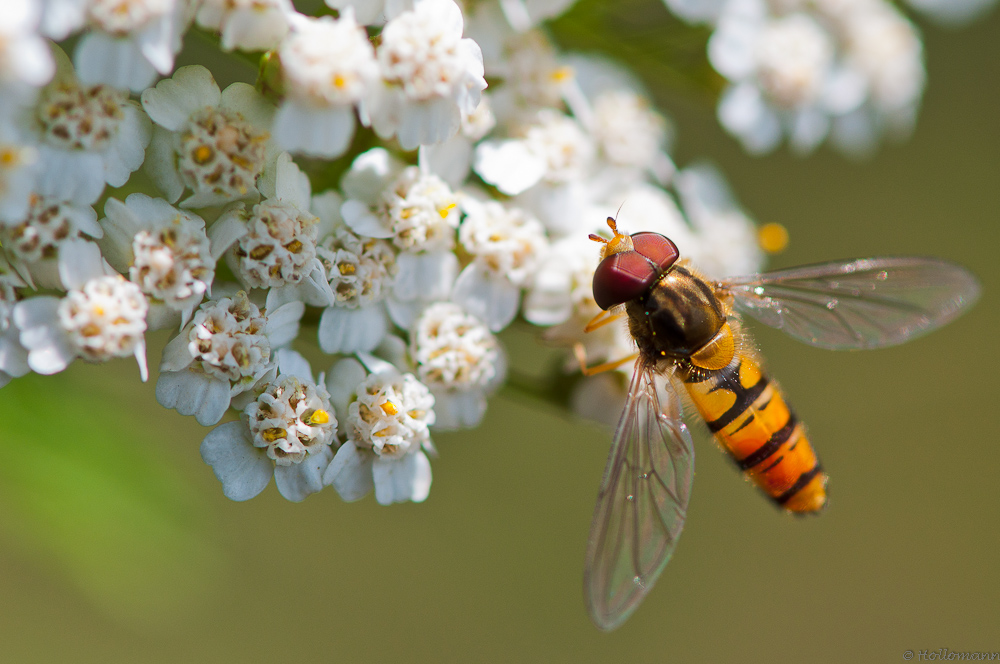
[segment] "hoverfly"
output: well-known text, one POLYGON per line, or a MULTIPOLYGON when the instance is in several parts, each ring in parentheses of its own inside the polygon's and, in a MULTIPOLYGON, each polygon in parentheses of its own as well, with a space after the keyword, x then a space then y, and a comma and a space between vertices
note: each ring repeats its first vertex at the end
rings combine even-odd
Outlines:
POLYGON ((587 548, 584 583, 589 613, 597 626, 608 631, 622 624, 647 594, 673 553, 685 521, 693 474, 693 445, 677 392, 685 391, 710 431, 746 475, 782 508, 794 513, 815 513, 825 506, 827 479, 802 425, 786 403, 782 391, 768 377, 740 322, 742 313, 810 345, 830 349, 869 349, 891 346, 930 331, 954 319, 975 301, 980 290, 974 276, 958 265, 930 258, 904 257, 837 261, 718 281, 707 280, 680 258, 676 245, 666 237, 650 231, 624 235, 609 216, 612 239, 589 236, 605 245, 592 281, 595 300, 602 310, 585 328, 587 332, 625 316, 638 351, 633 356, 587 369, 580 344, 576 352, 587 375, 637 360, 600 487, 587 548))

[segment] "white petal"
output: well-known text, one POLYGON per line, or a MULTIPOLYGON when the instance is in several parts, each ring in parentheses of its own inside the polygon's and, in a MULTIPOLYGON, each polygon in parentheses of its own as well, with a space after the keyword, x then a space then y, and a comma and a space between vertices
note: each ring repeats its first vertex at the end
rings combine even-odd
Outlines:
POLYGON ((321 450, 309 455, 299 463, 288 466, 276 466, 274 472, 275 482, 280 494, 288 500, 294 502, 300 502, 308 496, 321 490, 324 486, 322 478, 334 455, 329 446, 324 446, 321 450))
POLYGON ((245 501, 257 496, 268 484, 273 473, 274 466, 264 450, 253 447, 249 439, 245 424, 239 420, 223 424, 215 428, 204 438, 200 449, 203 460, 212 467, 217 478, 222 482, 224 494, 233 501, 245 501))
POLYGON ((148 24, 143 30, 133 37, 141 53, 150 64, 162 75, 169 75, 173 69, 175 53, 180 50, 180 23, 183 19, 180 10, 170 14, 164 15, 148 24))
POLYGON ((308 210, 311 197, 311 188, 308 178, 299 168, 292 159, 291 155, 286 152, 279 155, 276 165, 275 196, 278 200, 289 203, 301 210, 308 210))
POLYGON ((352 309, 337 307, 328 307, 323 312, 319 323, 318 336, 320 346, 324 352, 332 354, 339 353, 348 354, 360 351, 368 352, 374 350, 386 334, 388 327, 387 315, 382 304, 378 303, 364 308, 352 309))
POLYGON ((338 361, 330 368, 325 377, 325 383, 330 396, 330 400, 337 412, 338 421, 346 421, 348 407, 358 387, 367 376, 367 372, 360 362, 353 358, 349 357, 338 361))
POLYGON ((23 347, 29 351, 28 364, 33 371, 46 375, 56 373, 65 369, 76 356, 75 350, 59 328, 58 315, 59 299, 52 297, 44 296, 26 299, 16 305, 13 312, 14 323, 20 330, 19 340, 23 347))
POLYGON ((286 303, 272 310, 273 304, 269 301, 267 311, 267 321, 265 327, 265 333, 273 349, 288 344, 298 337, 300 321, 306 306, 300 301, 286 303))
POLYGON ((278 46, 289 31, 289 20, 284 10, 277 8, 261 8, 251 5, 244 9, 238 9, 231 12, 222 27, 221 43, 224 50, 230 51, 236 48, 248 51, 267 51, 278 46))
POLYGON ((86 18, 87 4, 78 0, 49 0, 45 5, 45 9, 42 14, 42 19, 40 29, 44 35, 56 41, 61 41, 78 29, 84 24, 86 18))
POLYGON ((245 209, 243 204, 236 204, 224 213, 206 230, 210 243, 210 249, 213 259, 218 260, 231 245, 250 231, 239 213, 245 209))
POLYGON ((189 336, 183 332, 170 340, 164 348, 161 359, 160 372, 175 372, 187 368, 193 360, 193 358, 189 350, 189 336))
POLYGON ((829 115, 815 108, 805 108, 796 113, 792 120, 790 139, 791 146, 799 153, 806 154, 813 151, 826 137, 830 128, 829 115))
POLYGON ((278 364, 280 374, 293 376, 310 383, 314 380, 310 365, 306 359, 299 353, 290 349, 284 348, 279 350, 275 353, 278 364))
POLYGON ((370 353, 360 352, 355 355, 370 374, 393 376, 400 373, 398 368, 391 363, 370 353))
POLYGON ((61 282, 68 289, 78 289, 91 279, 102 275, 104 262, 97 244, 79 238, 66 241, 61 248, 59 270, 61 282))
POLYGON ((349 106, 341 106, 314 108, 300 105, 293 100, 286 100, 279 109, 275 118, 272 137, 281 149, 323 158, 334 158, 344 153, 349 145, 354 132, 355 121, 353 108, 349 106))
POLYGON ((461 115, 459 109, 450 98, 438 98, 420 102, 410 102, 407 107, 396 132, 401 147, 405 150, 414 150, 422 144, 427 145, 436 144, 456 135, 461 125, 461 115))
POLYGON ((185 189, 185 186, 176 168, 175 158, 171 132, 156 124, 153 129, 152 137, 146 154, 145 171, 164 195, 167 201, 171 203, 176 203, 185 189))
POLYGON ((383 239, 393 237, 394 233, 389 221, 374 214, 366 203, 354 199, 349 199, 342 204, 340 211, 344 222, 352 231, 358 235, 373 238, 379 238, 383 239))
POLYGON ((145 90, 141 96, 142 105, 151 119, 159 125, 172 131, 179 131, 187 126, 192 114, 209 107, 213 108, 218 106, 221 100, 221 91, 210 71, 201 65, 191 65, 178 68, 171 78, 162 80, 153 88, 145 90))
POLYGON ((512 322, 517 313, 520 297, 520 288, 511 283, 506 277, 497 275, 474 261, 464 269, 455 282, 451 299, 481 320, 494 332, 499 332, 512 322))
POLYGON ((104 160, 100 154, 90 152, 59 150, 46 145, 39 145, 38 150, 40 167, 35 189, 38 193, 60 200, 67 200, 81 204, 92 205, 99 199, 105 187, 105 177, 104 160))
POLYGON ((143 383, 147 382, 149 373, 148 372, 148 366, 146 356, 146 343, 144 335, 137 342, 133 354, 137 362, 140 372, 140 378, 143 383))
POLYGON ((376 499, 380 504, 387 505, 394 503, 407 501, 422 502, 428 496, 431 483, 431 470, 429 460, 421 450, 398 459, 386 459, 376 458, 373 463, 373 475, 376 499))
POLYGON ((372 471, 373 455, 369 453, 361 453, 353 442, 349 441, 340 447, 332 461, 323 474, 323 481, 325 485, 333 485, 342 499, 349 502, 357 500, 368 494, 373 488, 373 475, 372 471))
POLYGON ((118 88, 130 89, 137 92, 149 86, 156 79, 156 71, 146 58, 141 56, 132 40, 114 38, 98 31, 92 31, 85 34, 77 45, 74 55, 74 62, 80 81, 88 85, 105 84, 118 88))
POLYGON ((421 148, 421 156, 426 155, 427 164, 431 172, 437 175, 454 188, 459 188, 468 176, 472 161, 473 147, 470 140, 461 135, 457 135, 439 144, 421 148))
POLYGON ((538 183, 548 170, 545 161, 522 141, 516 140, 505 141, 484 141, 476 147, 474 169, 485 181, 496 186, 502 192, 509 195, 518 195, 538 183))
POLYGON ((101 221, 104 231, 104 235, 98 243, 102 253, 107 261, 118 271, 124 273, 132 262, 134 258, 132 245, 136 234, 141 230, 141 224, 132 211, 121 201, 115 198, 110 198, 105 202, 104 211, 106 216, 101 221))
POLYGON ((252 124, 261 129, 270 130, 275 114, 275 107, 251 85, 241 82, 236 82, 229 85, 222 93, 220 106, 225 109, 236 111, 252 124))
POLYGON ((326 276, 324 267, 318 259, 313 259, 314 268, 297 284, 289 284, 276 288, 272 288, 271 293, 278 291, 281 301, 288 302, 299 300, 310 306, 321 307, 326 307, 333 304, 335 297, 326 276))
POLYGON ((480 424, 487 408, 487 400, 481 389, 460 391, 433 391, 435 402, 434 406, 435 420, 433 427, 436 430, 452 430, 466 428, 475 428, 480 424))
POLYGON ((158 378, 155 391, 157 400, 163 407, 176 409, 180 414, 189 416, 194 415, 200 425, 211 426, 219 422, 230 405, 230 385, 228 381, 224 381, 200 372, 183 370, 178 372, 170 371, 162 372, 158 378))
MULTIPOLYGON (((183 312, 173 308, 162 302, 150 301, 146 318, 147 330, 152 331, 164 329, 182 327, 187 321, 183 319, 188 317, 187 309, 183 312)), ((191 299, 196 299, 200 302, 200 296, 196 296, 191 299)), ((194 306, 198 303, 192 303, 191 306, 194 306)))
POLYGON ((397 258, 398 273, 395 280, 393 293, 396 299, 405 301, 410 300, 430 301, 448 299, 458 271, 458 259, 452 252, 440 251, 438 252, 427 252, 416 254, 403 251, 397 258))
POLYGON ((317 237, 321 240, 333 232, 334 228, 341 225, 343 221, 340 210, 344 200, 336 191, 331 189, 312 197, 310 204, 310 211, 320 219, 317 229, 317 237))
POLYGON ((717 29, 708 41, 707 50, 710 62, 719 73, 731 80, 742 79, 752 75, 757 65, 756 53, 760 40, 760 26, 754 22, 727 21, 724 29, 717 29))
POLYGON ((30 371, 30 366, 28 362, 28 352, 19 342, 19 331, 14 325, 10 325, 7 330, 0 335, 0 371, 10 376, 17 377, 24 375, 30 371))
POLYGON ((124 118, 119 128, 118 134, 102 155, 105 182, 114 187, 121 187, 127 182, 132 172, 136 171, 143 163, 145 156, 145 150, 150 141, 152 132, 152 124, 149 118, 131 101, 123 107, 124 118))
POLYGON ((422 313, 424 309, 428 307, 431 303, 418 300, 401 301, 390 296, 385 302, 389 316, 393 323, 399 327, 407 330, 410 329, 422 313))
POLYGON ((385 187, 396 177, 403 168, 403 164, 391 156, 388 151, 383 148, 373 148, 358 156, 342 179, 341 188, 347 198, 359 200, 369 204, 376 203, 385 187))
POLYGON ((97 214, 93 207, 89 206, 82 207, 76 206, 65 211, 75 227, 85 234, 96 239, 100 239, 103 235, 103 229, 101 225, 97 223, 97 214))

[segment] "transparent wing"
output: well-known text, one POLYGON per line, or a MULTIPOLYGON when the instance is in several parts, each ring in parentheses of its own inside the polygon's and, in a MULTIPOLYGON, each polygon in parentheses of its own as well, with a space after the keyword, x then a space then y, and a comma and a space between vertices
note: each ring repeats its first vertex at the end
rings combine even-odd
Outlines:
POLYGON ((617 427, 599 493, 587 549, 584 584, 589 613, 596 625, 605 630, 615 629, 632 613, 651 588, 673 552, 684 524, 693 473, 693 447, 691 437, 682 419, 680 402, 669 381, 666 385, 666 413, 661 410, 652 372, 640 362, 632 378, 625 406, 617 427))
POLYGON ((721 281, 722 289, 731 293, 737 310, 811 345, 829 349, 869 349, 895 345, 944 325, 959 315, 979 297, 979 284, 975 277, 963 267, 933 258, 901 257, 864 259, 825 263, 721 281))

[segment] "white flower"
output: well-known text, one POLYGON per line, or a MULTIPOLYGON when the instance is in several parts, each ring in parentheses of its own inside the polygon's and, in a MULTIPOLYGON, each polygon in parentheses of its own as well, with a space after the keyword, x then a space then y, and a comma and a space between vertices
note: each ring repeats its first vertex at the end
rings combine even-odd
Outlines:
POLYGON ((462 112, 471 113, 479 103, 481 93, 486 87, 481 50, 472 39, 462 39, 463 21, 461 11, 452 0, 417 0, 412 11, 404 12, 387 23, 381 34, 381 43, 376 53, 383 82, 375 87, 373 98, 364 107, 373 127, 380 137, 385 138, 395 135, 403 149, 412 150, 422 144, 438 143, 456 134, 460 127, 462 112))
POLYGON ((763 0, 730 0, 709 43, 709 57, 714 67, 737 85, 727 92, 720 101, 719 117, 726 129, 738 136, 747 148, 754 151, 772 150, 781 139, 783 122, 789 125, 793 140, 801 150, 811 149, 825 137, 829 123, 821 98, 833 73, 835 49, 832 35, 815 17, 805 13, 795 13, 779 17, 768 16, 763 0), (760 97, 751 94, 759 90, 760 97))
POLYGON ((31 205, 26 217, 18 224, 0 226, 0 241, 11 265, 29 285, 46 288, 62 288, 58 275, 58 262, 61 255, 61 247, 67 241, 82 237, 99 238, 103 237, 103 230, 97 222, 97 213, 91 206, 56 200, 32 193, 30 200, 31 205))
POLYGON ((357 157, 343 179, 342 187, 348 198, 341 207, 344 223, 358 236, 389 239, 402 252, 396 257, 397 273, 392 294, 387 302, 393 322, 407 329, 416 315, 427 303, 448 298, 458 272, 458 260, 452 250, 459 218, 458 198, 441 179, 419 167, 403 167, 382 148, 375 148, 357 157))
POLYGON ((787 135, 793 148, 803 153, 813 149, 829 136, 834 146, 847 153, 864 154, 872 150, 883 132, 905 135, 912 129, 925 80, 921 42, 913 26, 890 4, 882 0, 831 1, 811 3, 758 0, 729 0, 724 6, 715 32, 709 42, 709 58, 714 67, 732 83, 719 100, 718 115, 723 126, 741 141, 749 152, 769 152, 787 135))
POLYGON ((83 35, 76 47, 74 58, 80 80, 89 85, 103 84, 140 92, 155 80, 157 74, 168 75, 173 68, 174 58, 181 47, 181 38, 192 17, 192 0, 89 0, 86 12, 86 22, 90 30, 83 35))
POLYGON ((454 286, 452 299, 486 323, 490 330, 497 332, 507 326, 516 315, 520 301, 521 289, 526 286, 537 268, 540 256, 547 248, 548 243, 542 225, 531 215, 517 208, 506 208, 497 201, 476 201, 470 197, 462 203, 467 215, 459 230, 459 236, 462 247, 473 259, 459 275, 454 286))
POLYGON ((565 322, 575 314, 585 317, 592 317, 600 311, 593 299, 592 288, 593 275, 600 261, 599 251, 595 251, 595 244, 587 238, 586 234, 582 232, 554 241, 542 259, 524 301, 524 317, 534 325, 549 326, 565 322))
POLYGON ((77 356, 91 362, 103 362, 115 357, 134 355, 139 365, 142 381, 147 377, 144 334, 146 327, 147 302, 138 287, 110 269, 102 259, 97 245, 77 238, 64 247, 68 260, 60 264, 61 281, 69 291, 63 299, 43 295, 23 300, 15 306, 13 319, 20 332, 20 343, 29 351, 28 362, 33 371, 43 374, 53 374, 64 370, 77 356))
POLYGON ((21 376, 30 371, 27 351, 21 344, 19 338, 19 331, 13 320, 13 314, 17 299, 17 289, 23 287, 24 283, 7 263, 0 258, 0 388, 13 378, 21 376))
POLYGON ((554 110, 547 109, 538 112, 531 122, 516 129, 514 133, 524 137, 498 141, 494 140, 484 141, 477 146, 474 169, 483 179, 507 195, 517 195, 542 182, 557 185, 580 179, 590 171, 595 155, 595 144, 575 120, 554 110))
POLYGON ((473 428, 481 422, 487 406, 486 395, 502 382, 505 374, 505 361, 498 343, 484 324, 457 304, 442 302, 431 305, 423 312, 415 324, 411 334, 410 353, 416 366, 416 373, 421 382, 429 387, 434 397, 436 419, 435 427, 442 429, 473 428))
POLYGON ((37 135, 40 160, 39 175, 35 188, 38 193, 60 200, 66 200, 88 205, 95 203, 107 184, 116 187, 124 185, 132 173, 141 166, 151 134, 151 122, 135 102, 129 100, 127 92, 100 85, 81 85, 74 76, 68 59, 60 50, 54 49, 58 68, 56 78, 43 89, 33 114, 33 130, 37 135))
POLYGON ((575 116, 583 123, 593 138, 599 151, 601 165, 599 178, 615 177, 619 181, 630 183, 649 174, 660 184, 667 183, 676 169, 667 152, 672 131, 666 119, 652 107, 648 95, 638 80, 624 68, 606 59, 592 56, 574 56, 568 60, 576 74, 573 85, 569 86, 566 93, 566 99, 575 116))
POLYGON ((48 83, 55 71, 55 66, 47 44, 37 33, 40 12, 38 3, 33 0, 5 0, 0 7, 0 117, 7 114, 14 105, 31 102, 36 89, 48 83))
POLYGON ((926 78, 923 61, 923 45, 913 25, 895 8, 883 2, 868 2, 845 15, 842 28, 846 44, 845 63, 852 76, 866 82, 868 94, 865 103, 850 110, 834 120, 832 139, 838 148, 850 154, 866 155, 872 151, 881 133, 888 132, 894 138, 906 137, 912 131, 926 78))
POLYGON ((341 209, 344 221, 357 235, 388 239, 400 250, 414 252, 422 251, 449 250, 454 246, 455 229, 458 224, 458 199, 447 184, 432 173, 425 173, 418 167, 404 167, 389 156, 385 149, 375 148, 356 157, 342 184, 347 198, 341 209))
POLYGON ((366 363, 375 370, 365 378, 365 370, 353 359, 342 360, 333 366, 327 379, 332 394, 336 390, 342 405, 348 414, 343 429, 346 440, 323 475, 324 484, 333 485, 343 499, 349 501, 360 499, 374 488, 377 502, 384 505, 407 501, 422 502, 428 496, 432 478, 430 464, 424 449, 431 449, 429 427, 435 423, 434 398, 428 389, 411 374, 402 374, 391 365, 366 356, 366 363), (353 382, 354 388, 344 388, 345 381, 353 382))
POLYGON ((370 352, 379 345, 389 328, 389 319, 384 301, 390 293, 397 270, 395 253, 389 243, 384 240, 360 237, 343 226, 338 213, 340 198, 333 191, 313 198, 313 210, 321 219, 329 217, 334 231, 322 240, 316 252, 324 266, 334 297, 333 305, 324 309, 320 319, 318 334, 320 346, 327 353, 352 353, 361 351, 370 352))
MULTIPOLYGON (((584 333, 584 327, 600 310, 593 298, 592 282, 594 272, 600 261, 600 247, 583 232, 562 239, 554 243, 544 260, 525 299, 524 316, 528 321, 540 326, 552 326, 543 333, 546 340, 567 347, 579 342, 583 344, 589 364, 622 359, 635 352, 634 344, 625 324, 607 324, 589 333, 584 333)), ((578 370, 578 362, 568 357, 565 368, 568 372, 578 370)), ((632 367, 626 366, 621 370, 628 371, 632 367)))
POLYGON ((429 170, 437 175, 451 187, 459 187, 468 177, 472 162, 474 143, 489 133, 496 126, 496 118, 492 111, 488 96, 484 94, 475 110, 471 113, 463 112, 460 131, 454 136, 440 143, 430 146, 421 146, 420 151, 420 161, 428 166, 429 170))
POLYGON ((333 302, 333 297, 323 266, 316 254, 319 218, 310 211, 310 186, 307 177, 298 168, 286 152, 278 157, 275 174, 264 178, 260 186, 266 199, 249 209, 242 203, 233 204, 212 227, 213 250, 223 251, 233 244, 231 255, 235 263, 234 270, 245 285, 254 288, 282 288, 284 301, 297 299, 314 306, 327 306, 333 302))
POLYGON ((250 302, 245 292, 239 291, 232 297, 225 297, 202 304, 189 324, 165 347, 156 389, 157 401, 166 408, 174 408, 183 415, 194 415, 200 424, 210 427, 219 421, 234 399, 247 394, 261 382, 273 379, 275 375, 274 350, 289 343, 298 335, 300 319, 305 309, 301 302, 289 302, 265 311, 250 302))
POLYGON ((564 94, 573 80, 574 70, 562 61, 554 45, 542 30, 531 30, 520 34, 504 31, 496 16, 489 11, 491 4, 477 11, 469 26, 471 34, 483 47, 486 71, 491 78, 500 78, 503 82, 495 93, 497 113, 502 124, 514 121, 523 113, 530 113, 542 108, 561 108, 564 94))
POLYGON ((100 244, 109 263, 122 273, 128 272, 130 279, 151 299, 150 329, 158 329, 174 323, 171 312, 181 313, 181 325, 185 324, 193 311, 209 291, 214 278, 215 264, 218 253, 211 251, 204 220, 190 212, 178 210, 163 200, 136 193, 128 196, 123 202, 110 197, 105 205, 105 218, 100 221, 106 233, 100 244))
POLYGON ((290 0, 201 0, 196 19, 199 26, 219 32, 221 36, 221 45, 224 50, 240 49, 250 51, 266 51, 276 47, 289 31, 289 16, 295 10, 290 0))
POLYGON ((662 152, 665 141, 665 119, 649 107, 649 102, 638 95, 622 90, 605 92, 594 100, 594 133, 604 154, 612 164, 626 166, 634 166, 653 169, 662 152))
POLYGON ((338 156, 346 150, 354 133, 355 122, 354 107, 370 94, 378 79, 378 67, 372 47, 364 30, 357 24, 351 11, 347 10, 339 19, 298 17, 291 32, 278 49, 286 97, 278 110, 274 128, 274 138, 282 149, 328 158, 338 156))
POLYGON ((329 394, 323 385, 322 376, 318 383, 314 382, 307 362, 294 351, 284 351, 279 361, 280 373, 246 408, 240 420, 220 425, 207 435, 201 446, 202 457, 222 483, 224 494, 232 500, 241 501, 253 498, 265 488, 273 475, 279 492, 288 500, 298 502, 322 488, 322 475, 333 456, 330 446, 335 440, 338 423, 329 402, 329 394))
POLYGON ((252 86, 238 82, 221 91, 209 71, 200 65, 179 68, 170 79, 163 80, 142 94, 142 106, 156 124, 146 168, 169 202, 175 203, 186 188, 193 194, 180 204, 184 207, 204 207, 220 205, 258 195, 257 180, 266 164, 276 159, 277 151, 268 134, 275 110, 252 86))

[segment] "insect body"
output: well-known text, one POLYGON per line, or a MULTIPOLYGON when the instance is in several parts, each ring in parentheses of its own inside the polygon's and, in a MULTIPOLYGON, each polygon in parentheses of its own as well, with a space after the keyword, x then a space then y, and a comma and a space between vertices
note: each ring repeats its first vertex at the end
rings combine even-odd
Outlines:
POLYGON ((732 309, 716 296, 712 286, 683 266, 673 266, 645 296, 625 303, 632 334, 644 356, 668 358, 709 429, 757 485, 782 506, 792 511, 807 512, 819 510, 825 503, 826 477, 800 424, 789 409, 781 392, 768 378, 755 358, 737 338, 732 326, 737 322, 732 309))
MULTIPOLYGON (((592 619, 601 629, 614 629, 631 614, 656 580, 674 550, 685 519, 693 472, 693 446, 676 391, 684 389, 713 435, 754 483, 785 510, 800 513, 816 512, 825 505, 827 480, 803 427, 785 401, 783 393, 766 374, 741 325, 740 312, 812 345, 833 349, 862 349, 894 345, 945 324, 967 308, 978 296, 978 283, 968 271, 954 264, 928 258, 882 258, 835 262, 715 282, 705 279, 683 261, 672 241, 655 233, 620 234, 611 217, 612 240, 590 236, 606 245, 594 277, 594 298, 603 311, 586 327, 588 331, 625 316, 638 349, 635 368, 602 481, 589 540, 585 571, 585 590, 592 619)), ((591 373, 624 363, 615 361, 585 372, 591 373)))

